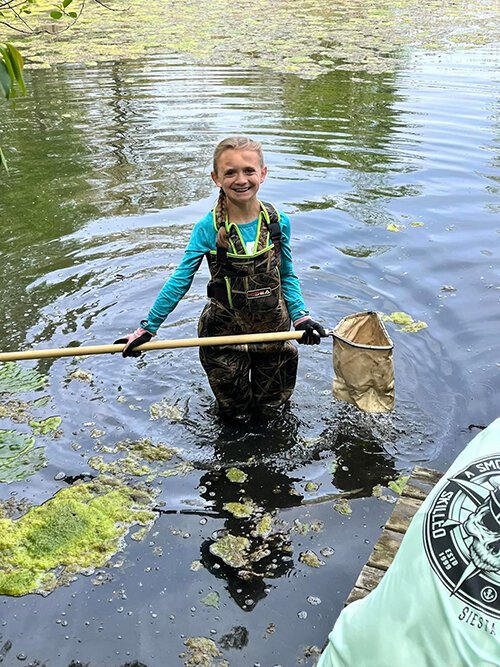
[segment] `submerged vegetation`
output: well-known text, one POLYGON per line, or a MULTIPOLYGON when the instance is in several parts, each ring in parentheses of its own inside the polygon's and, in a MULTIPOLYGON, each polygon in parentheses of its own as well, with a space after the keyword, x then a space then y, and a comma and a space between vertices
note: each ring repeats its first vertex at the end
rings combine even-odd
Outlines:
MULTIPOLYGON (((438 49, 494 43, 500 39, 500 5, 486 1, 444 3, 435 0, 394 0, 386 4, 371 0, 348 1, 306 0, 300 3, 271 0, 254 0, 251 13, 247 6, 225 0, 185 0, 181 3, 162 0, 147 4, 141 0, 131 0, 124 5, 117 2, 87 4, 71 30, 60 30, 65 18, 69 26, 76 18, 50 15, 55 3, 48 0, 37 0, 30 7, 31 15, 39 9, 42 21, 40 28, 54 34, 33 35, 20 41, 14 31, 10 36, 25 55, 29 66, 47 66, 63 62, 86 63, 119 58, 141 58, 146 54, 171 52, 181 54, 183 59, 195 62, 267 67, 277 72, 294 73, 306 78, 313 78, 335 67, 375 72, 393 70, 402 54, 411 47, 438 49)), ((81 3, 73 0, 67 9, 73 13, 81 3)))

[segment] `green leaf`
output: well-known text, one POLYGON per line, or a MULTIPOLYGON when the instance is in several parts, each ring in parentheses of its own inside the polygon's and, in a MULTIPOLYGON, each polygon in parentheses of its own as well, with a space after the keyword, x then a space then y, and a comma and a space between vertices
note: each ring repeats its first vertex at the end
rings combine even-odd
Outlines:
POLYGON ((68 16, 70 16, 72 18, 76 19, 78 16, 77 12, 71 11, 72 12, 68 12, 68 16))
POLYGON ((12 93, 12 85, 13 81, 10 76, 8 69, 2 55, 2 59, 0 59, 0 92, 4 98, 9 99, 12 93))
POLYGON ((26 89, 24 81, 22 72, 24 65, 24 59, 20 53, 11 43, 7 43, 6 46, 8 50, 10 57, 10 61, 12 68, 14 72, 14 77, 16 82, 20 89, 22 94, 26 94, 26 89))
POLYGON ((33 369, 26 369, 15 362, 5 362, 0 364, 0 393, 10 393, 34 391, 44 386, 46 378, 33 369))
POLYGON ((409 479, 410 475, 403 475, 396 479, 389 482, 388 485, 393 491, 400 495, 404 489, 409 479))
POLYGON ((53 11, 51 12, 50 13, 50 17, 57 20, 61 18, 63 14, 59 11, 53 11))
POLYGON ((63 0, 62 6, 64 7, 62 8, 67 8, 72 2, 74 0, 63 0))

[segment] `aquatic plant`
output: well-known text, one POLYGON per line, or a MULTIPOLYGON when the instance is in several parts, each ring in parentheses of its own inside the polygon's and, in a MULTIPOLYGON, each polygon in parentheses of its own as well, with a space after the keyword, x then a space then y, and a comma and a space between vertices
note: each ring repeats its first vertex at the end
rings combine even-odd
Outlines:
POLYGON ((39 506, 30 508, 20 519, 0 518, 0 594, 18 596, 33 593, 47 594, 58 586, 70 581, 79 573, 87 573, 105 564, 123 545, 123 538, 133 524, 148 525, 158 516, 150 510, 153 499, 151 494, 142 489, 121 484, 110 478, 100 478, 88 483, 81 483, 62 489, 51 499, 39 506))

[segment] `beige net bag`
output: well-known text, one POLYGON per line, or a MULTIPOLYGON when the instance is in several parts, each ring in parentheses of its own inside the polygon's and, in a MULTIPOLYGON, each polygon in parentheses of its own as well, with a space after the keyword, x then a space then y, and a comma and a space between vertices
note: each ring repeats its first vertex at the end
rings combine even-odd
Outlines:
POLYGON ((333 391, 335 398, 352 403, 365 412, 387 412, 394 408, 394 394, 393 343, 378 313, 369 311, 356 313, 343 318, 331 332, 334 338, 333 355, 334 374, 333 391))

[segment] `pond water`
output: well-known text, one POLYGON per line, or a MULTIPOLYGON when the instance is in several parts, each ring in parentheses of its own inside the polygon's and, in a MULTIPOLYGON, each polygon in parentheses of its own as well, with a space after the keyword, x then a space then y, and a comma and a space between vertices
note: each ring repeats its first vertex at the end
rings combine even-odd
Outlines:
MULTIPOLYGON (((444 470, 473 435, 468 426, 488 423, 498 415, 499 357, 500 240, 498 51, 487 48, 447 53, 412 52, 393 72, 373 73, 336 69, 311 81, 258 69, 185 64, 175 57, 35 71, 28 76, 29 95, 3 111, 2 143, 11 169, 0 185, 1 253, 0 350, 104 344, 134 329, 179 261, 193 225, 210 208, 216 195, 209 177, 212 148, 224 136, 241 132, 262 141, 270 173, 260 194, 291 215, 295 266, 312 315, 331 328, 345 315, 361 310, 404 311, 429 326, 413 334, 387 323, 395 345, 396 407, 391 415, 368 416, 331 399, 332 355, 328 340, 315 349, 301 348, 297 387, 290 408, 282 414, 231 428, 219 422, 196 348, 151 353, 136 361, 110 355, 22 363, 47 377, 44 389, 15 395, 23 401, 49 396, 51 402, 32 410, 37 417, 61 416, 60 433, 36 436, 48 464, 21 480, 0 484, 0 498, 41 503, 76 480, 97 474, 88 459, 100 455, 111 461, 116 442, 145 438, 179 448, 180 475, 150 478, 161 513, 142 541, 127 540, 109 567, 76 579, 47 596, 0 597, 0 663, 63 666, 120 667, 128 663, 157 667, 189 664, 185 639, 200 636, 213 639, 221 653, 212 663, 235 666, 313 665, 312 646, 321 647, 393 506, 371 492, 419 464, 444 470), (235 535, 248 535, 249 520, 234 518, 222 505, 246 498, 271 515, 282 540, 268 539, 265 575, 245 582, 209 552, 210 543, 226 529, 235 535), (248 475, 241 485, 229 482, 225 472, 234 466, 248 475), (299 558, 309 549, 324 563, 312 568, 299 558)), ((207 270, 203 265, 190 291, 159 332, 164 338, 193 338, 205 297, 207 270)), ((30 433, 28 424, 2 417, 0 427, 30 433)))

